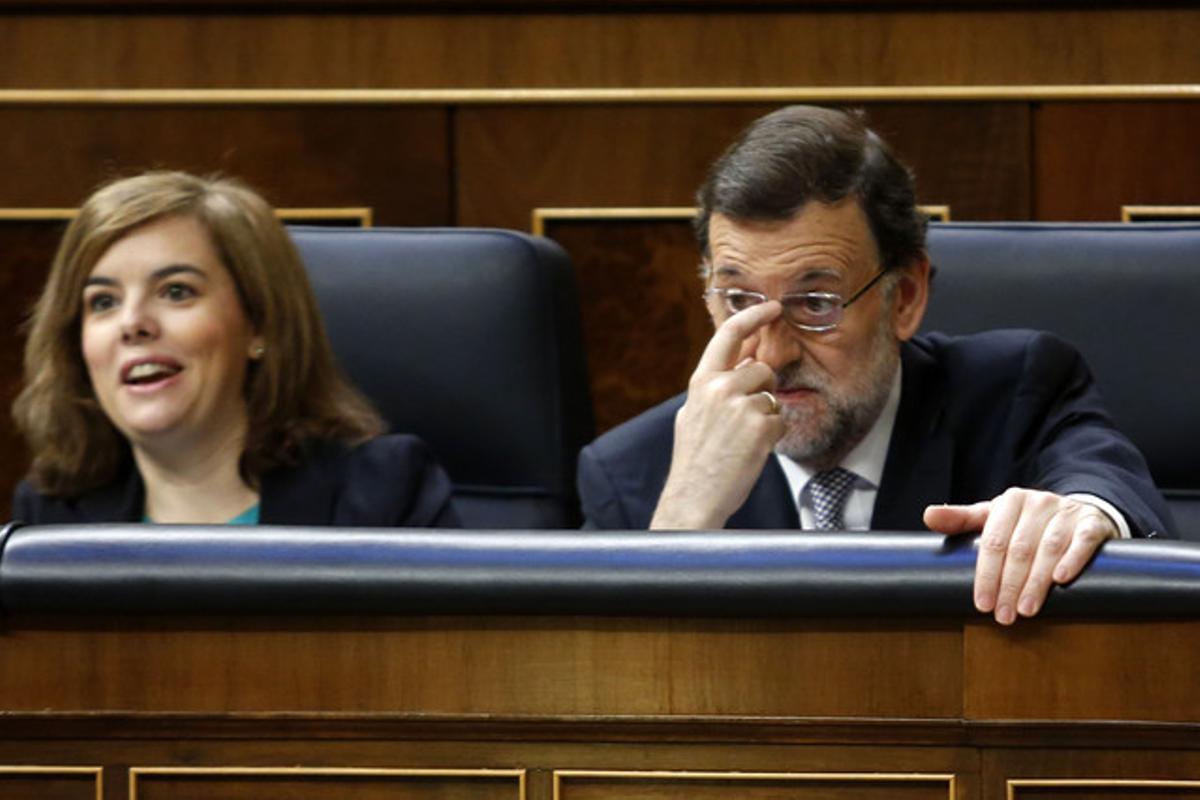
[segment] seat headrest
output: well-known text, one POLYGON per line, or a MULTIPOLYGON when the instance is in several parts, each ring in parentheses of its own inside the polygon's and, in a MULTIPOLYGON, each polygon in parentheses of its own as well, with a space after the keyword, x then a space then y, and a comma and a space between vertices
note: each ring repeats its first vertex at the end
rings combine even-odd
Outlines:
POLYGON ((565 252, 551 241, 510 231, 465 229, 350 229, 294 227, 290 230, 306 264, 338 360, 352 381, 373 401, 393 430, 418 434, 429 443, 451 477, 463 522, 475 527, 547 525, 560 528, 577 523, 573 467, 578 449, 591 438, 592 427, 573 270, 565 252))
POLYGON ((1200 334, 1200 224, 994 223, 931 224, 927 248, 937 272, 923 329, 965 334, 993 328, 1023 327, 1053 331, 1078 347, 1093 370, 1100 391, 1116 423, 1142 451, 1158 484, 1165 488, 1200 488, 1197 450, 1200 440, 1200 375, 1191 353, 1200 334))

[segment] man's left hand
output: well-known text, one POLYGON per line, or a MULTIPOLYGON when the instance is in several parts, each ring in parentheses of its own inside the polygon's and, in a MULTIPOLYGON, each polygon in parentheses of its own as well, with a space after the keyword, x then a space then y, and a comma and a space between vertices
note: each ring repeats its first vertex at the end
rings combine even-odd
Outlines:
POLYGON ((924 522, 933 531, 949 535, 981 531, 974 589, 974 603, 979 612, 994 613, 996 621, 1005 625, 1011 624, 1017 616, 1032 617, 1039 611, 1052 585, 1069 583, 1079 575, 1103 542, 1119 535, 1116 525, 1105 513, 1095 506, 1049 492, 1017 488, 1011 488, 994 499, 969 505, 928 506, 924 513, 924 522))

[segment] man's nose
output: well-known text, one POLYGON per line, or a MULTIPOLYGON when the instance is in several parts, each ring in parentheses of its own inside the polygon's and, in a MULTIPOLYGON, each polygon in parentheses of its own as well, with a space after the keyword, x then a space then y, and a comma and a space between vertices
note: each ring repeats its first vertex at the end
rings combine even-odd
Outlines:
POLYGON ((126 343, 134 343, 155 339, 159 334, 159 327, 157 321, 142 302, 126 302, 122 309, 121 324, 122 341, 126 343))
POLYGON ((758 332, 758 340, 754 355, 756 360, 769 366, 778 372, 781 368, 802 358, 803 348, 797 331, 781 317, 762 327, 758 332))

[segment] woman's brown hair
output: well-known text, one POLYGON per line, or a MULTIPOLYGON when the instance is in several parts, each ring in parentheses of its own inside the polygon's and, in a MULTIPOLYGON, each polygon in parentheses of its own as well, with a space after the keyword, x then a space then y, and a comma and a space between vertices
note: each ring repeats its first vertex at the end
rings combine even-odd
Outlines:
POLYGON ((297 461, 305 442, 318 439, 358 442, 379 434, 385 426, 367 401, 347 381, 338 368, 304 268, 295 247, 269 205, 245 184, 230 178, 202 178, 181 172, 150 172, 104 185, 87 199, 65 233, 32 317, 24 360, 24 386, 13 407, 14 420, 33 451, 30 479, 41 493, 71 497, 111 481, 129 455, 129 445, 104 414, 93 392, 81 351, 81 314, 84 283, 104 251, 136 228, 166 216, 194 217, 206 228, 237 288, 245 313, 266 346, 262 358, 249 363, 245 386, 248 426, 240 467, 243 478, 252 486, 267 469, 297 461))

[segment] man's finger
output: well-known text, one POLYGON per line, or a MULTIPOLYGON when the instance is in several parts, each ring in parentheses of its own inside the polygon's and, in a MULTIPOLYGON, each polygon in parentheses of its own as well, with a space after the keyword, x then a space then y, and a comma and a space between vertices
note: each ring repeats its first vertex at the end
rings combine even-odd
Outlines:
POLYGON ((718 372, 731 369, 739 359, 743 342, 755 332, 778 317, 782 311, 782 307, 778 301, 770 300, 734 314, 720 325, 704 350, 694 374, 718 372))
POLYGON ((1052 518, 1043 533, 1028 577, 1017 601, 1017 612, 1024 617, 1032 617, 1040 610, 1052 586, 1053 574, 1071 544, 1074 527, 1073 517, 1059 513, 1052 518))
POLYGON ((923 516, 924 522, 930 530, 947 535, 981 531, 986 523, 990 507, 990 501, 983 501, 968 505, 931 505, 926 508, 923 516))
POLYGON ((977 557, 974 597, 976 608, 983 613, 989 613, 995 609, 1003 567, 1010 540, 1021 514, 1022 498, 1020 494, 1011 490, 992 500, 988 518, 982 530, 977 557))
POLYGON ((1088 513, 1083 520, 1076 525, 1075 534, 1069 547, 1054 570, 1053 577, 1054 582, 1060 584, 1068 583, 1078 577, 1103 542, 1118 535, 1116 528, 1112 521, 1100 511, 1095 509, 1094 513, 1088 513))

